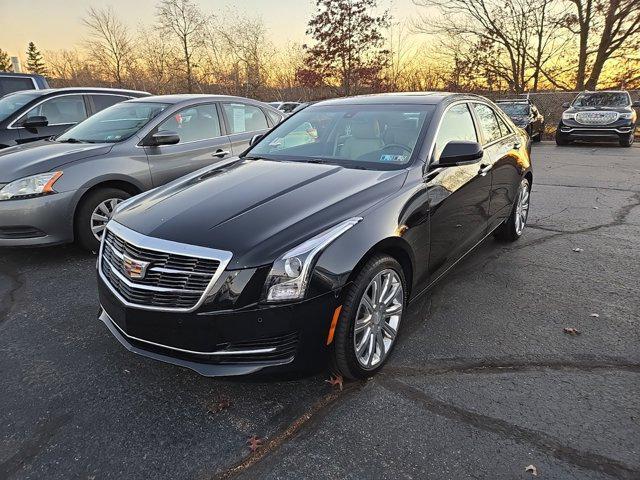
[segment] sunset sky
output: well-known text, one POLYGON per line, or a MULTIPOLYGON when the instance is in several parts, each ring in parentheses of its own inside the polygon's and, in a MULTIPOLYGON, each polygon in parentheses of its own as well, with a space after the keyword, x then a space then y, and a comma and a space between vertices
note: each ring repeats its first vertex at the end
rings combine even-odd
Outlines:
MULTIPOLYGON (((29 41, 34 41, 41 50, 54 50, 72 47, 80 42, 84 32, 81 19, 89 6, 112 5, 122 19, 134 28, 139 24, 151 24, 154 20, 156 0, 113 0, 107 1, 85 0, 0 0, 0 48, 8 52, 12 56, 19 53, 23 56, 29 41)), ((283 45, 290 41, 304 42, 306 25, 314 9, 314 0, 196 0, 203 11, 222 15, 228 7, 262 17, 272 41, 277 45, 283 45)), ((379 5, 390 9, 396 21, 402 21, 412 16, 416 10, 411 0, 380 0, 379 5)))

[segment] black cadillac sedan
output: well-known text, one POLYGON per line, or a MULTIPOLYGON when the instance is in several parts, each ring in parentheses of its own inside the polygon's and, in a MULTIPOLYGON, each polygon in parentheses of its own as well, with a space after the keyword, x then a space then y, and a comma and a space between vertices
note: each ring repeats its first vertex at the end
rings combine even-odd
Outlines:
POLYGON ((435 93, 378 95, 323 101, 296 113, 260 138, 242 155, 201 170, 122 203, 108 223, 97 262, 101 308, 99 316, 118 341, 132 352, 192 369, 206 376, 247 374, 261 370, 305 370, 328 362, 334 371, 347 378, 369 377, 383 366, 399 337, 408 305, 426 292, 434 283, 489 234, 510 242, 522 236, 527 219, 532 176, 525 135, 492 103, 481 96, 435 93))

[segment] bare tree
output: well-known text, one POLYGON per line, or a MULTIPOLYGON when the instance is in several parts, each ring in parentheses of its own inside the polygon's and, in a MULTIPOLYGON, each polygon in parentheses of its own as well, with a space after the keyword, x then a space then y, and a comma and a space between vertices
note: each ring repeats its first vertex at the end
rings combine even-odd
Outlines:
POLYGON ((613 58, 627 54, 632 54, 637 46, 637 37, 640 33, 640 1, 636 0, 568 0, 576 9, 566 17, 567 28, 573 33, 579 36, 578 63, 576 75, 576 89, 595 89, 602 73, 606 62, 613 58))
POLYGON ((208 19, 191 0, 162 0, 157 9, 157 16, 162 33, 173 35, 179 43, 185 75, 187 91, 191 93, 195 84, 194 71, 197 56, 203 47, 208 19))
POLYGON ((102 67, 106 73, 118 86, 123 86, 125 70, 133 60, 133 42, 128 29, 116 15, 112 7, 96 8, 90 6, 85 17, 82 21, 88 31, 88 38, 85 43, 94 61, 102 67))

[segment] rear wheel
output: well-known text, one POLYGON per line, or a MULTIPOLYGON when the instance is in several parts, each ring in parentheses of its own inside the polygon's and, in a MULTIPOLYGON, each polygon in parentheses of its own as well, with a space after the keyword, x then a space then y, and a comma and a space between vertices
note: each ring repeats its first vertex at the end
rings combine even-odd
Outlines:
POLYGON ((358 379, 372 376, 383 366, 395 344, 406 305, 407 287, 402 267, 396 260, 386 255, 376 255, 365 264, 349 288, 344 301, 335 334, 331 354, 331 361, 334 372, 348 379, 358 379))
POLYGON ((82 248, 91 251, 97 251, 106 225, 118 204, 132 195, 128 192, 114 188, 102 188, 90 193, 82 202, 77 211, 75 222, 76 237, 77 241, 82 248))
POLYGON ((535 142, 541 142, 543 138, 544 126, 542 126, 541 130, 538 132, 534 139, 535 142))
POLYGON ((521 237, 527 222, 530 202, 530 184, 528 179, 523 178, 520 183, 517 195, 517 199, 510 215, 503 224, 498 227, 494 232, 494 236, 500 240, 513 242, 517 240, 521 237))

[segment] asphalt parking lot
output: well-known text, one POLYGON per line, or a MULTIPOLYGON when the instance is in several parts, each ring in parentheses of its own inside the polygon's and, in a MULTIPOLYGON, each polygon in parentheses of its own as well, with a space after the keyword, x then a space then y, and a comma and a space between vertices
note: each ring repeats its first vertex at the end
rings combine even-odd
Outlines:
POLYGON ((377 377, 366 382, 345 384, 342 392, 326 383, 327 374, 298 379, 206 379, 190 371, 135 356, 120 346, 96 317, 95 258, 72 247, 0 251, 0 479, 119 479, 312 478, 521 479, 534 477, 524 469, 533 464, 540 479, 640 479, 640 147, 562 146, 544 143, 533 146, 534 184, 529 225, 521 241, 507 245, 488 239, 410 312, 389 365, 377 377), (246 442, 254 434, 264 442, 253 454, 246 442), (580 335, 564 334, 564 328, 575 328, 580 335))

